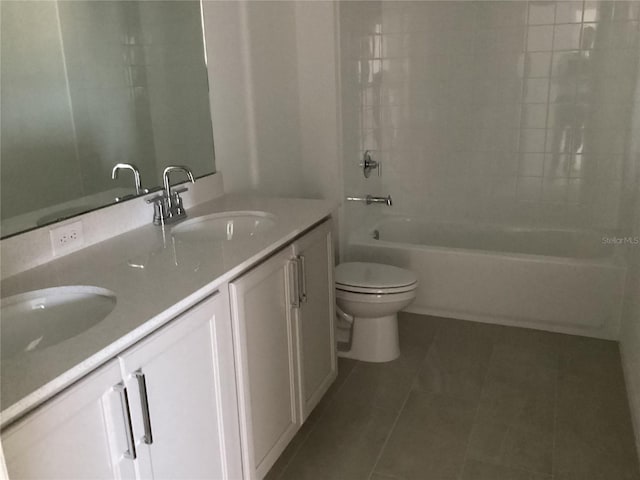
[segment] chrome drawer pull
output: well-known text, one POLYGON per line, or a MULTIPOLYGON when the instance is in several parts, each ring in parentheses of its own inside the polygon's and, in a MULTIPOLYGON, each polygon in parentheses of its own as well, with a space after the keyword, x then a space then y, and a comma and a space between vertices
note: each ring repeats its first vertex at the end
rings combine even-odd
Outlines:
POLYGON ((128 396, 127 390, 123 383, 119 383, 113 388, 119 393, 124 419, 124 423, 128 449, 124 454, 124 458, 135 460, 137 456, 136 452, 131 419, 128 396))
POLYGON ((289 291, 290 305, 294 308, 300 308, 299 281, 299 263, 297 258, 293 258, 289 260, 287 267, 287 282, 289 291))
POLYGON ((145 374, 140 370, 133 373, 138 383, 140 400, 142 409, 144 430, 144 435, 143 440, 145 444, 150 445, 153 443, 149 408, 145 374))
POLYGON ((305 261, 305 257, 302 255, 298 255, 299 267, 300 267, 299 278, 299 282, 300 282, 299 286, 300 302, 305 304, 307 301, 306 276, 305 261))

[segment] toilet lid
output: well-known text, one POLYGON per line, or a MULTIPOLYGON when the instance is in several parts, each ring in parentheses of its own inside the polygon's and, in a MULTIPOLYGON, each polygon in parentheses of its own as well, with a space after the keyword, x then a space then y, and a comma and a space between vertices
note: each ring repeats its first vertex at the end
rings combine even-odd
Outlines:
POLYGON ((338 288, 352 291, 354 287, 358 289, 387 290, 387 289, 397 291, 403 287, 407 287, 416 284, 417 278, 415 274, 408 270, 389 265, 373 263, 357 262, 350 262, 337 265, 335 273, 335 280, 338 288))

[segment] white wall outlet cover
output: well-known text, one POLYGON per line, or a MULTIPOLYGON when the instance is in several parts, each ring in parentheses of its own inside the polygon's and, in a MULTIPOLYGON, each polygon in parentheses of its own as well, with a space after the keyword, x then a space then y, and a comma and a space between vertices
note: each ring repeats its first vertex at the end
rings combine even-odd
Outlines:
POLYGON ((50 229, 50 236, 53 254, 55 256, 63 255, 82 248, 84 245, 83 226, 81 221, 77 221, 72 223, 67 224, 50 229))

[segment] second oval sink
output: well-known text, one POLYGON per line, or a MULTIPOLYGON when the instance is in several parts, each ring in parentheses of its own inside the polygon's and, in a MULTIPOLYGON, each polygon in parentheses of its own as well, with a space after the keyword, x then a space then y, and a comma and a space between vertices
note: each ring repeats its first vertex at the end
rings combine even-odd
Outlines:
POLYGON ((237 211, 219 213, 193 218, 182 223, 173 228, 171 233, 174 238, 183 241, 230 241, 251 238, 271 229, 276 223, 276 216, 267 212, 255 211, 237 211))
POLYGON ((116 306, 116 295, 109 290, 91 286, 64 286, 32 291, 6 298, 1 300, 0 321, 0 359, 8 359, 21 353, 45 348, 73 337, 87 330, 107 317, 116 306))

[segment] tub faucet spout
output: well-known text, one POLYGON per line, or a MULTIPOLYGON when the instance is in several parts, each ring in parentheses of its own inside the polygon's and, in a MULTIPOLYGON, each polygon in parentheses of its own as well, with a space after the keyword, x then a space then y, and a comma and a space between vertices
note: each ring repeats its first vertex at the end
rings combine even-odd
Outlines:
POLYGON ((393 204, 391 194, 386 197, 368 195, 365 197, 347 197, 347 201, 354 201, 363 202, 367 204, 365 205, 370 205, 374 203, 383 203, 390 207, 393 204))

